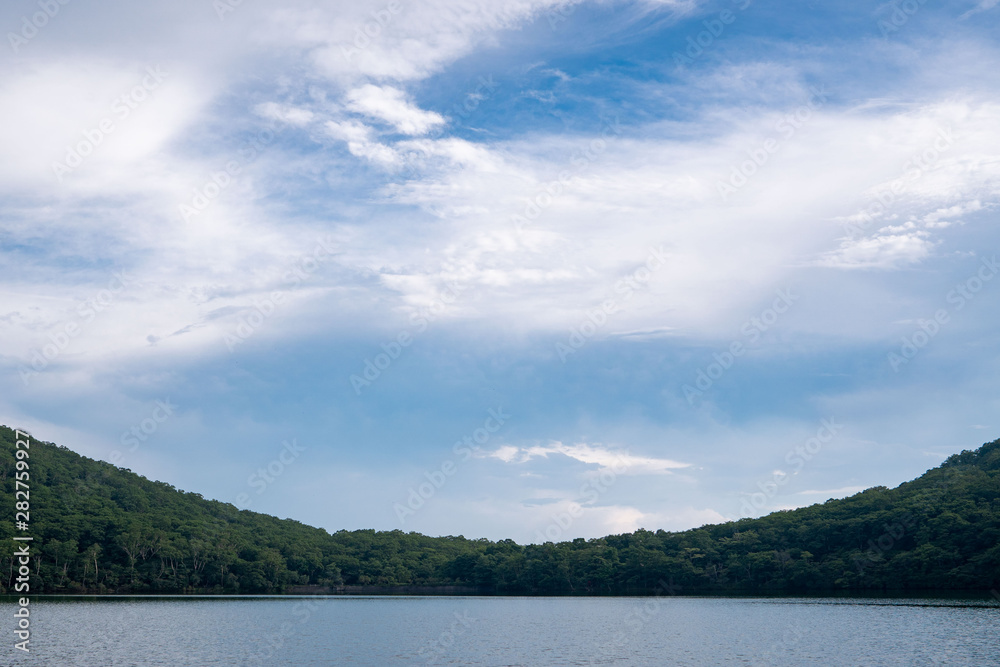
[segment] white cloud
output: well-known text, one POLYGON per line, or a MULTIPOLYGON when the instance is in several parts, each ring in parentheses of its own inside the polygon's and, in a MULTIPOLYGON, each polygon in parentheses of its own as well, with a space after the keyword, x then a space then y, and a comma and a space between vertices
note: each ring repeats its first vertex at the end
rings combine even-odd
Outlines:
POLYGON ((959 20, 964 20, 976 14, 990 10, 996 6, 1000 0, 981 0, 981 2, 975 7, 960 15, 959 20))
POLYGON ((984 208, 979 200, 973 200, 969 202, 962 203, 946 208, 941 208, 924 216, 923 221, 926 228, 948 228, 952 223, 948 219, 956 219, 968 214, 980 211, 984 208))
MULTIPOLYGON (((655 123, 620 134, 542 134, 501 142, 419 136, 443 126, 444 116, 415 106, 405 91, 406 77, 375 79, 355 62, 342 98, 337 88, 295 96, 296 83, 283 81, 273 101, 251 105, 258 115, 297 127, 320 126, 318 134, 346 144, 350 157, 384 168, 389 184, 371 193, 371 203, 393 205, 391 218, 370 229, 317 221, 352 240, 338 261, 350 273, 373 277, 352 293, 358 304, 380 302, 380 317, 400 317, 434 302, 449 282, 466 287, 446 316, 467 321, 496 321, 518 331, 568 332, 602 299, 618 296, 619 311, 597 335, 633 340, 730 335, 735 321, 803 266, 898 269, 931 259, 949 226, 993 205, 1000 190, 1000 148, 994 128, 1000 117, 997 102, 949 99, 907 106, 842 109, 824 106, 730 199, 721 202, 716 187, 765 138, 772 136, 785 111, 731 112, 713 108, 691 124, 655 123), (941 128, 952 128, 954 140, 876 221, 872 233, 834 243, 827 221, 855 217, 873 201, 873 190, 901 176, 901 165, 933 144, 941 128), (626 298, 614 291, 619 280, 642 263, 651 245, 666 243, 672 260, 626 298), (517 229, 511 219, 531 211, 530 224, 517 229), (412 253, 411 232, 420 234, 421 252, 412 253), (385 128, 407 136, 399 142, 384 137, 385 128), (737 284, 722 278, 738 273, 737 284)), ((33 219, 11 225, 20 234, 94 228, 117 238, 127 256, 144 257, 158 269, 151 281, 184 282, 200 294, 257 294, 269 284, 260 277, 316 232, 306 223, 289 239, 288 228, 261 205, 289 173, 336 183, 339 175, 320 159, 288 154, 279 140, 266 147, 192 225, 175 230, 175 209, 237 153, 235 149, 207 155, 178 150, 188 132, 213 119, 206 103, 212 97, 184 67, 170 66, 163 86, 120 128, 70 180, 67 200, 33 211, 33 219), (110 196, 120 198, 100 211, 89 204, 88 223, 71 222, 65 212, 110 196), (204 270, 206 255, 215 257, 214 271, 204 270)), ((142 73, 102 61, 80 65, 41 65, 4 80, 0 113, 6 125, 25 128, 4 145, 7 183, 48 185, 51 160, 142 73), (64 105, 59 100, 90 97, 93 104, 64 105)), ((409 6, 358 57, 386 52, 401 58, 400 41, 426 39, 430 44, 416 68, 425 75, 499 28, 515 26, 555 5, 545 2, 523 2, 503 12, 482 2, 467 14, 434 14, 409 6), (446 50, 435 29, 457 40, 446 50)), ((354 8, 269 10, 261 15, 247 5, 226 19, 271 26, 298 48, 323 50, 336 42, 328 27, 343 24, 347 40, 378 6, 354 8)), ((183 338, 208 343, 217 332, 208 313, 232 304, 211 296, 197 310, 166 288, 158 292, 156 337, 200 321, 204 331, 183 338)), ((794 110, 802 93, 790 67, 747 66, 718 73, 722 79, 742 76, 784 89, 794 110)), ((262 48, 273 36, 256 31, 242 49, 262 48)))
POLYGON ((356 157, 370 161, 385 168, 392 168, 398 166, 402 163, 402 159, 398 152, 391 146, 382 143, 374 139, 375 134, 371 127, 355 121, 346 120, 344 121, 328 121, 325 125, 327 134, 333 138, 345 142, 351 154, 356 157))
POLYGON ((367 84, 346 93, 347 108, 355 112, 387 123, 400 133, 410 135, 423 135, 446 121, 440 114, 422 110, 407 100, 404 92, 397 88, 367 84))
POLYGON ((7 188, 16 189, 23 195, 37 188, 47 191, 49 198, 70 194, 84 197, 118 195, 131 191, 163 190, 154 183, 170 176, 159 159, 163 150, 193 124, 210 97, 197 79, 178 69, 80 59, 75 61, 33 63, 4 76, 0 83, 0 124, 18 131, 9 132, 0 146, 0 173, 7 188))
POLYGON ((552 10, 577 4, 572 0, 516 0, 499 3, 489 0, 471 0, 457 4, 446 0, 414 0, 410 2, 388 3, 377 0, 344 7, 335 13, 310 10, 286 10, 280 13, 280 19, 294 26, 296 39, 312 48, 312 58, 321 72, 331 78, 342 81, 376 79, 402 82, 423 79, 471 51, 503 30, 515 28, 552 10))
POLYGON ((350 120, 341 122, 333 121, 328 121, 325 126, 330 136, 336 139, 351 143, 370 143, 373 139, 373 132, 371 128, 359 122, 350 120))
MULTIPOLYGON (((598 145, 594 135, 546 136, 482 144, 454 138, 416 138, 385 144, 372 125, 319 102, 256 106, 263 115, 322 127, 327 138, 345 142, 353 157, 386 168, 391 184, 373 192, 371 201, 397 205, 383 226, 361 227, 323 221, 325 228, 351 240, 336 261, 346 272, 367 278, 338 292, 356 308, 377 299, 382 326, 405 322, 414 309, 434 304, 447 285, 458 282, 464 289, 442 319, 501 322, 515 331, 570 332, 601 301, 614 296, 620 309, 596 335, 636 340, 733 336, 733 326, 754 313, 751 307, 803 266, 902 268, 932 257, 945 227, 993 205, 1000 188, 1000 145, 993 127, 1000 118, 1000 104, 932 104, 898 113, 822 110, 729 202, 720 201, 715 186, 774 127, 775 117, 766 113, 716 137, 679 140, 676 125, 644 127, 644 140, 610 134, 598 145), (942 125, 955 128, 955 143, 899 197, 873 233, 829 249, 831 221, 856 216, 870 204, 872 183, 892 183, 906 159, 924 149, 942 125), (661 242, 671 260, 626 297, 615 289, 661 242), (529 223, 518 230, 511 218, 534 210, 529 223), (874 152, 860 169, 856 157, 863 147, 874 152), (410 233, 420 233, 421 251, 414 254, 410 233), (393 176, 406 164, 415 166, 404 178, 393 176), (892 144, 869 146, 890 133, 892 144), (583 158, 591 144, 603 149, 583 158), (723 278, 738 273, 738 283, 723 278)), ((93 193, 139 192, 125 203, 109 205, 99 228, 117 235, 129 253, 157 267, 145 280, 186 287, 151 291, 148 311, 156 326, 136 322, 130 346, 146 346, 147 336, 165 337, 192 324, 203 324, 170 344, 213 349, 228 321, 209 314, 244 302, 215 295, 262 295, 276 281, 263 275, 282 271, 282 263, 319 234, 307 224, 292 231, 257 203, 292 166, 312 178, 325 165, 285 154, 279 141, 267 147, 191 226, 176 227, 175 208, 237 152, 196 159, 171 153, 167 139, 160 139, 140 169, 128 160, 100 180, 82 180, 93 193), (209 296, 195 304, 186 295, 189 291, 209 296)), ((404 100, 393 113, 368 108, 415 132, 432 121, 404 100)), ((177 137, 193 115, 177 115, 161 137, 177 137)), ((114 351, 123 341, 94 338, 93 344, 114 351)), ((312 299, 335 287, 318 277, 312 299)), ((68 225, 57 212, 49 212, 54 225, 68 225)), ((22 233, 37 233, 38 224, 25 222, 22 233)), ((61 321, 53 312, 34 325, 61 321)), ((863 320, 850 335, 867 335, 863 320)), ((318 326, 318 316, 300 326, 318 326)), ((387 98, 399 102, 398 88, 387 98)))
POLYGON ((490 455, 506 463, 510 463, 515 461, 518 458, 519 448, 509 445, 503 445, 496 450, 490 453, 490 455))
POLYGON ((288 105, 283 105, 273 102, 259 104, 254 110, 263 117, 287 123, 294 126, 303 127, 307 125, 314 119, 315 115, 311 110, 288 105))
POLYGON ((856 240, 848 239, 843 240, 839 249, 826 254, 816 262, 818 266, 845 269, 893 269, 918 262, 930 256, 933 245, 926 232, 884 234, 856 240))
POLYGON ((499 144, 462 145, 464 160, 444 151, 444 140, 404 142, 409 155, 442 155, 443 161, 424 160, 418 176, 387 186, 383 192, 390 203, 416 206, 443 223, 423 256, 396 257, 394 249, 383 249, 381 264, 394 267, 386 282, 405 304, 431 285, 441 285, 460 276, 469 289, 455 307, 466 319, 492 318, 516 328, 568 332, 594 305, 614 295, 617 281, 645 259, 649 246, 664 243, 672 260, 626 300, 601 338, 615 332, 673 331, 678 337, 731 335, 734 317, 750 316, 747 304, 758 302, 804 267, 900 269, 934 257, 943 228, 939 211, 946 210, 953 221, 980 209, 962 202, 994 200, 1000 184, 1000 173, 990 155, 1000 155, 1000 145, 986 118, 1000 119, 998 105, 946 102, 898 111, 820 109, 733 197, 723 203, 716 190, 753 148, 772 136, 783 114, 767 112, 741 122, 730 132, 696 141, 676 139, 677 126, 645 127, 643 141, 612 135, 602 139, 601 151, 584 157, 595 136, 542 136, 499 144), (879 188, 908 173, 900 167, 938 141, 941 127, 953 127, 953 142, 906 184, 869 233, 836 242, 830 222, 850 218, 863 223, 879 188), (928 215, 926 222, 907 229, 909 217, 919 222, 928 215), (739 282, 721 280, 721 276, 739 274, 739 282), (514 216, 529 221, 518 229, 514 216), (870 156, 859 166, 858 153, 870 156))
POLYGON ((631 454, 626 450, 605 448, 601 446, 583 443, 567 445, 557 441, 548 445, 517 448, 507 444, 488 454, 507 463, 526 463, 537 457, 548 458, 550 454, 559 454, 583 463, 597 466, 603 470, 609 470, 617 474, 671 474, 672 470, 691 467, 691 464, 665 459, 637 456, 631 454))

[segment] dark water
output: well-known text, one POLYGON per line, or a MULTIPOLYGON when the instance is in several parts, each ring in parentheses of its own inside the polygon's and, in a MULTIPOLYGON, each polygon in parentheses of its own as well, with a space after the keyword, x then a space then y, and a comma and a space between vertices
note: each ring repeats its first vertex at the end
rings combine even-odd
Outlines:
POLYGON ((31 655, 13 650, 13 605, 8 599, 0 605, 6 629, 0 664, 70 667, 145 665, 184 667, 279 665, 388 665, 405 664, 498 665, 1000 665, 1000 608, 995 601, 914 600, 910 599, 608 598, 335 597, 331 598, 130 598, 58 600, 33 597, 31 655))

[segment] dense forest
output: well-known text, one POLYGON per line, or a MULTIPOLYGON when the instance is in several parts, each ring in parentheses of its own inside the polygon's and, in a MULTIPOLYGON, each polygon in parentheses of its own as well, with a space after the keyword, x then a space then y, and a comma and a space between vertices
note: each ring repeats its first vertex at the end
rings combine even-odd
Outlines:
MULTIPOLYGON (((61 446, 32 440, 29 458, 32 544, 31 589, 34 593, 187 592, 266 593, 358 590, 357 586, 457 586, 466 592, 525 594, 686 594, 961 590, 984 594, 1000 589, 1000 440, 951 456, 942 465, 894 489, 875 487, 850 497, 800 509, 675 533, 645 530, 595 539, 522 546, 511 541, 427 536, 399 531, 327 531, 218 503, 77 454, 61 446)), ((15 433, 0 426, 2 502, 7 518, 1 522, 0 592, 12 591, 14 578, 15 433)))

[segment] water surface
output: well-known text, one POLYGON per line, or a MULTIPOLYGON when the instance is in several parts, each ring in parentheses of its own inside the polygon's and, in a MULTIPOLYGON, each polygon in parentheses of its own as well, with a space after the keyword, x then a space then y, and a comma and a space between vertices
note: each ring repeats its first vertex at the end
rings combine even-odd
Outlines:
MULTIPOLYGON (((545 665, 1000 665, 1000 608, 996 602, 910 599, 694 598, 338 597, 316 598, 261 597, 169 598, 144 597, 56 599, 32 598, 32 652, 28 657, 6 645, 3 654, 15 656, 10 664, 93 667, 126 665, 184 667, 290 665, 294 666, 415 664, 517 666, 545 665)), ((10 628, 14 605, 7 599, 2 614, 10 628)))

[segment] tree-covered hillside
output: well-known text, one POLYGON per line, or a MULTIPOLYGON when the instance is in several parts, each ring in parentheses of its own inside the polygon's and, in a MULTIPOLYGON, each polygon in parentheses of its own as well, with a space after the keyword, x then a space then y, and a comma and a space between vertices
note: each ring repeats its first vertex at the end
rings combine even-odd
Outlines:
MULTIPOLYGON (((508 540, 495 542, 454 537, 431 538, 416 533, 361 531, 331 533, 293 521, 237 509, 77 454, 65 448, 32 440, 30 455, 32 562, 32 592, 282 592, 301 586, 332 587, 359 585, 471 586, 483 593, 553 594, 702 593, 963 590, 986 593, 1000 588, 1000 440, 957 454, 919 478, 893 489, 878 486, 848 498, 806 508, 676 533, 641 531, 596 539, 522 546, 508 540)), ((0 593, 13 589, 15 432, 0 426, 0 481, 5 520, 0 523, 0 537, 5 545, 0 562, 0 593)))

